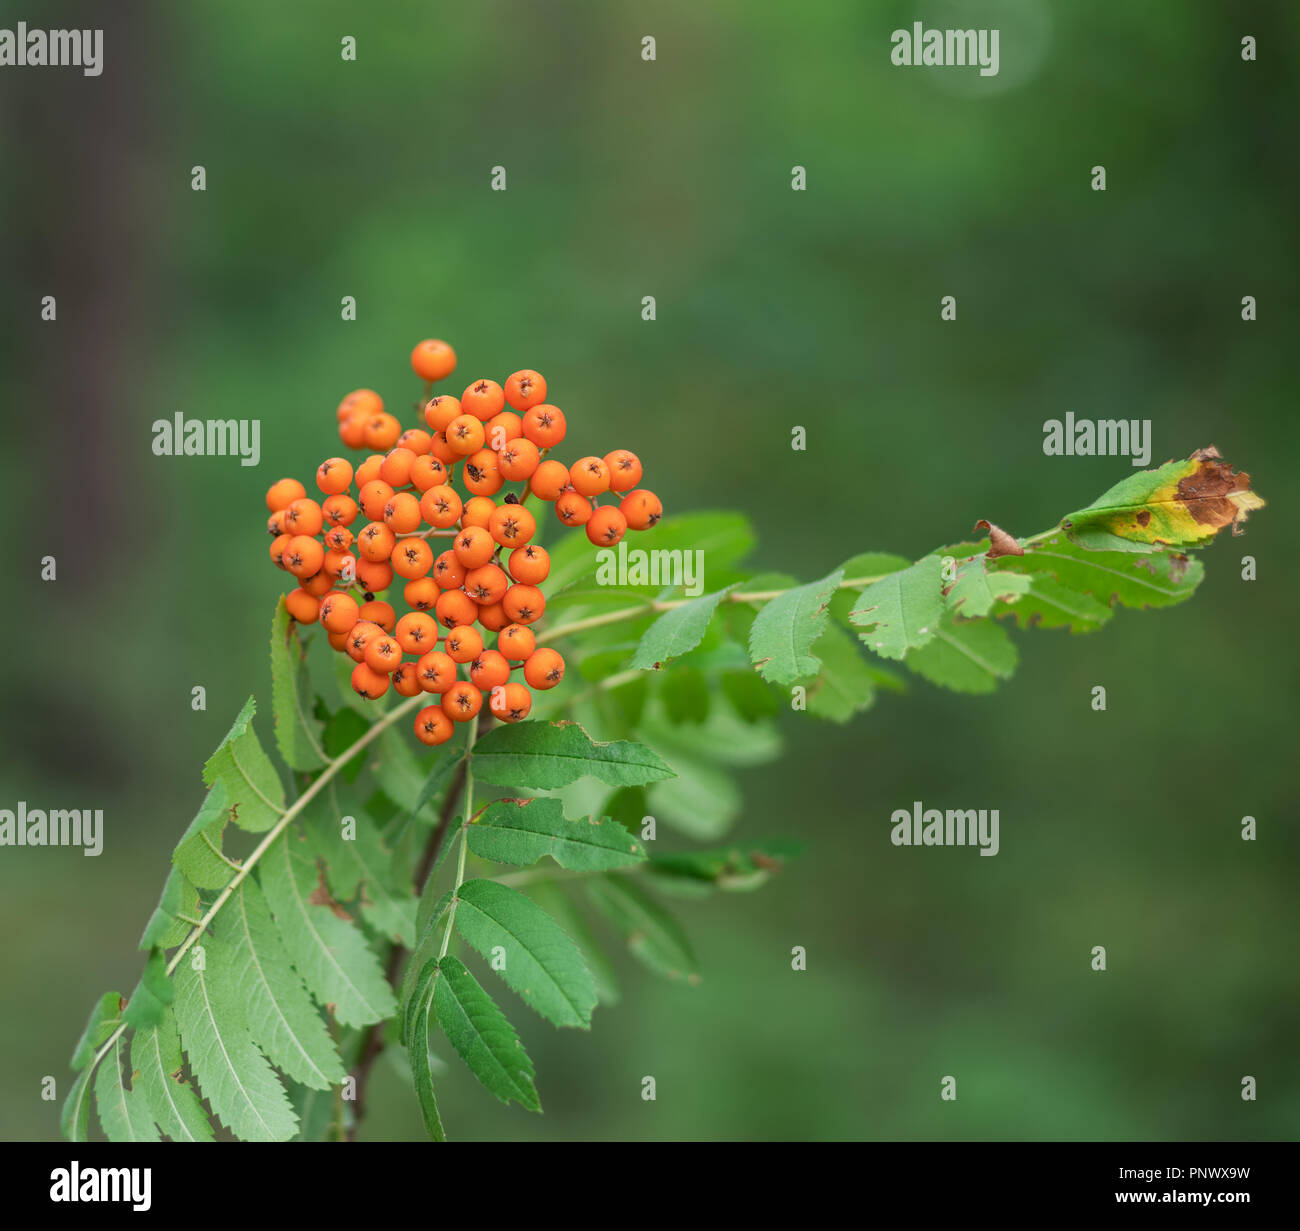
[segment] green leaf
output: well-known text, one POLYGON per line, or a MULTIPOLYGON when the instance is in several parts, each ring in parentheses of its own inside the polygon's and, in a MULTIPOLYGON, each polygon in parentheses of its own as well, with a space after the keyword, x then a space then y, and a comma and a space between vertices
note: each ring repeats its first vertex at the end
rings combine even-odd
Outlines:
POLYGON ((1104 604, 1137 608, 1169 606, 1189 598, 1204 577, 1204 565, 1199 561, 1174 552, 1152 550, 1144 554, 1087 550, 1071 542, 1062 535, 1057 535, 1041 543, 1030 545, 1022 557, 1004 556, 996 564, 1000 570, 1038 575, 1047 574, 1068 590, 1091 595, 1104 604))
POLYGON ((727 891, 750 891, 762 885, 790 859, 801 854, 804 848, 802 842, 786 839, 774 839, 765 841, 752 841, 707 851, 694 851, 653 856, 648 870, 653 884, 668 890, 676 882, 687 881, 727 891))
POLYGON ((450 954, 441 960, 439 976, 434 984, 433 1006, 438 1022, 454 1048, 481 1083, 501 1101, 507 1103, 513 1099, 529 1110, 540 1111, 541 1107, 534 1085, 534 1068, 514 1029, 500 1009, 459 960, 450 954))
POLYGON ((673 979, 699 980, 698 967, 689 942, 677 921, 652 897, 625 877, 605 876, 588 882, 587 889, 593 902, 624 937, 630 951, 645 965, 654 972, 673 979))
POLYGON ((172 858, 174 865, 190 883, 200 888, 215 889, 224 888, 234 872, 222 856, 224 830, 232 814, 232 800, 224 781, 218 780, 206 794, 200 808, 175 848, 172 858))
POLYGON ((859 595, 849 616, 851 623, 865 630, 860 637, 873 651, 887 659, 901 660, 910 652, 932 641, 943 610, 941 557, 933 553, 902 571, 869 585, 859 595))
POLYGON ((638 785, 672 777, 673 772, 652 749, 627 741, 596 743, 575 723, 530 721, 496 727, 476 743, 473 758, 475 776, 487 782, 515 788, 555 790, 588 774, 611 786, 638 785))
POLYGON ((427 769, 416 755, 409 723, 404 723, 386 728, 373 745, 376 751, 371 767, 384 793, 402 809, 414 813, 428 777, 427 769))
POLYGON ((467 943, 490 960, 495 946, 504 949, 503 979, 525 1002, 557 1026, 587 1027, 596 1002, 595 984, 578 948, 551 918, 531 900, 515 890, 490 880, 472 879, 461 885, 455 923, 467 943))
POLYGON ((1189 460, 1176 461, 1132 475, 1112 487, 1089 506, 1062 519, 1060 526, 1076 544, 1086 549, 1126 552, 1149 552, 1156 543, 1177 547, 1202 546, 1229 525, 1236 534, 1248 513, 1265 504, 1251 489, 1249 474, 1232 470, 1213 447, 1194 452, 1189 460))
POLYGON ((544 797, 520 800, 501 800, 492 804, 475 818, 467 830, 468 847, 474 854, 491 861, 527 867, 549 854, 562 868, 585 871, 602 870, 639 863, 647 857, 644 849, 619 822, 609 819, 565 820, 563 805, 558 799, 544 797))
POLYGON ((158 1024, 174 998, 174 990, 166 970, 166 960, 161 948, 150 951, 141 979, 133 992, 123 1013, 123 1021, 130 1027, 136 1030, 158 1024))
POLYGON ((246 1141, 283 1141, 295 1136, 297 1121, 281 1082, 246 1030, 243 1003, 231 1000, 219 977, 211 978, 211 971, 230 959, 228 953, 219 941, 209 940, 203 946, 206 968, 196 971, 193 960, 182 962, 175 973, 176 992, 175 1017, 192 1070, 212 1111, 236 1137, 246 1141))
POLYGON ((659 670, 669 660, 681 656, 699 645, 720 602, 733 587, 694 599, 663 613, 642 636, 630 664, 632 668, 659 670))
POLYGON ((318 1003, 333 1006, 336 1019, 344 1026, 363 1026, 392 1015, 397 1010, 393 995, 376 955, 368 948, 364 936, 347 920, 336 915, 329 905, 318 904, 319 874, 315 863, 301 852, 302 843, 285 833, 268 849, 259 866, 262 890, 279 926, 283 943, 293 964, 318 1003))
POLYGON ((810 650, 827 625, 829 603, 843 578, 843 570, 838 569, 821 580, 789 590, 768 602, 757 615, 749 632, 749 657, 765 680, 778 684, 789 684, 800 678, 815 674, 821 664, 810 650))
POLYGON ((131 1048, 131 1064, 135 1073, 134 1086, 163 1134, 172 1141, 213 1141, 213 1130, 197 1095, 182 1073, 183 1061, 180 1040, 172 1010, 167 1008, 158 1024, 135 1032, 131 1048))
POLYGON ((815 678, 804 682, 806 689, 806 713, 842 724, 874 703, 876 688, 874 672, 864 660, 854 640, 837 625, 829 624, 814 646, 814 650, 821 663, 821 670, 815 678))
POLYGON ((658 678, 659 696, 669 720, 679 724, 697 724, 706 720, 710 707, 710 688, 704 672, 686 664, 678 664, 674 670, 658 678))
POLYGON ((994 691, 999 683, 1013 674, 1018 661, 1018 651, 1004 627, 989 620, 962 621, 947 618, 936 628, 934 639, 908 656, 906 666, 933 684, 963 693, 984 693, 994 691))
POLYGON ((123 1038, 119 1036, 99 1066, 95 1076, 95 1094, 100 1123, 111 1142, 157 1142, 160 1138, 144 1100, 125 1084, 122 1065, 125 1053, 123 1038))
POLYGON ((428 1027, 429 1003, 432 994, 427 984, 421 998, 416 1005, 408 1035, 408 1055, 422 1117, 426 1133, 432 1142, 442 1142, 446 1140, 445 1133, 438 1110, 432 1080, 428 1042, 428 1027))
POLYGON ((96 1052, 112 1033, 121 1020, 122 999, 119 993, 112 991, 103 994, 95 1005, 79 1040, 69 1066, 76 1072, 88 1066, 96 1052))
POLYGON ((981 553, 954 562, 957 572, 956 580, 945 590, 946 609, 968 619, 986 616, 998 601, 1011 602, 1029 589, 1029 579, 1022 574, 993 568, 986 555, 981 553))
POLYGON ((463 762, 463 752, 458 749, 453 752, 444 753, 428 772, 416 800, 412 813, 418 817, 426 806, 440 795, 456 769, 463 762))
POLYGON ((216 934, 228 950, 232 998, 244 1007, 249 1034, 264 1054, 287 1075, 307 1086, 324 1089, 344 1080, 344 1067, 323 1021, 289 958, 261 891, 252 880, 245 880, 216 919, 216 934))
POLYGON ((193 926, 176 916, 183 913, 198 918, 198 891, 180 869, 173 865, 166 879, 160 900, 146 925, 138 946, 142 950, 148 950, 155 947, 169 949, 181 943, 193 926))
POLYGON ((254 698, 250 697, 221 744, 206 763, 203 775, 204 783, 211 786, 219 782, 225 785, 236 823, 249 832, 262 832, 270 828, 283 812, 283 786, 272 764, 262 748, 252 727, 252 719, 256 708, 254 698))
POLYGON ((621 998, 618 980, 609 957, 595 937, 586 919, 568 895, 552 881, 539 881, 530 885, 527 891, 529 896, 558 923, 561 928, 577 945, 585 963, 593 975, 599 1004, 609 1006, 617 1004, 621 998))
POLYGON ((271 665, 273 714, 276 740, 285 763, 294 770, 309 772, 324 765, 316 721, 309 713, 311 693, 302 650, 283 595, 277 605, 271 629, 271 665))
MULTIPOLYGON (((322 731, 322 744, 326 755, 333 759, 338 757, 355 744, 369 729, 370 724, 364 715, 351 707, 345 706, 329 714, 322 731)), ((342 776, 349 782, 355 781, 364 767, 366 750, 362 748, 341 769, 342 776)), ((335 655, 349 661, 345 655, 335 655)))
POLYGON ((354 837, 344 838, 341 818, 324 809, 317 809, 305 826, 312 848, 321 858, 330 892, 338 901, 350 901, 362 892, 361 913, 368 923, 399 943, 410 945, 415 939, 417 899, 412 893, 398 889, 394 877, 392 852, 385 849, 374 821, 363 812, 351 817, 354 837))
POLYGON ((1114 610, 1087 593, 1063 586, 1049 573, 1020 574, 1029 584, 1029 591, 1011 603, 999 603, 996 612, 999 617, 1009 615, 1021 628, 1038 627, 1046 629, 1066 627, 1073 633, 1083 633, 1096 630, 1109 621, 1114 610))
POLYGON ((774 716, 778 711, 778 702, 772 690, 754 670, 748 669, 741 671, 726 671, 719 677, 722 691, 739 716, 747 723, 774 716))

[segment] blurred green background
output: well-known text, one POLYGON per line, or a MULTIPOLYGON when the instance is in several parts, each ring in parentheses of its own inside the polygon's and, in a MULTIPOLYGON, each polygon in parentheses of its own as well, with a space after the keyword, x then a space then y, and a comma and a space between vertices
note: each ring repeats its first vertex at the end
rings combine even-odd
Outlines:
MULTIPOLYGON (((0 1137, 54 1138, 59 1107, 38 1097, 46 1073, 66 1088, 71 1048, 99 991, 135 984, 138 935, 202 788, 198 770, 250 691, 269 709, 266 632, 280 578, 266 565, 264 487, 336 450, 333 408, 346 390, 368 384, 402 407, 416 394, 406 354, 425 335, 452 341, 465 379, 536 366, 569 416, 572 455, 633 447, 669 510, 735 507, 758 527, 755 566, 816 578, 859 549, 921 554, 988 517, 1022 535, 1045 527, 1132 471, 1127 459, 1044 458, 1042 421, 1062 415, 1151 418, 1155 463, 1212 443, 1251 473, 1271 506, 1206 553, 1208 579, 1192 603, 1164 613, 1122 613, 1095 637, 1020 633, 1021 671, 992 697, 958 697, 920 683, 841 729, 789 715, 785 759, 746 776, 741 835, 797 834, 810 851, 763 892, 682 904, 706 977, 698 988, 663 984, 625 961, 624 999, 586 1034, 554 1031, 501 992, 537 1065, 544 1118, 496 1105, 456 1061, 440 1082, 444 1118, 456 1138, 1292 1139, 1300 1106, 1296 1037, 1295 566, 1286 547, 1297 499, 1295 66, 1300 20, 1293 5, 1170 1, 1096 7, 1032 0, 947 4, 480 0, 473 5, 47 4, 21 12, 6 0, 0 25, 105 26, 106 72, 0 68, 0 152, 4 265, 0 369, 8 437, 0 468, 10 505, 0 803, 104 808, 106 852, 0 850, 0 1137), (912 22, 1001 28, 1001 74, 892 68, 889 34, 912 22), (912 802, 1001 809, 1002 853, 892 848, 888 816, 912 802), (261 418, 262 465, 152 456, 150 423, 174 415, 261 418), (939 297, 958 296, 958 322, 940 322, 939 297), (44 554, 58 556, 58 582, 38 581, 44 554), (41 296, 57 296, 58 322, 39 321, 41 296), (1088 968, 1094 944, 1108 947, 1108 973, 1088 968), (808 947, 808 972, 789 971, 794 944, 808 947), (1088 190, 1093 165, 1107 166, 1108 191, 1088 190), (1238 838, 1245 814, 1259 818, 1258 842, 1238 838), (790 452, 793 425, 808 428, 808 452, 790 452), (1239 59, 1244 34, 1259 39, 1257 63, 1239 59), (1108 712, 1089 709, 1094 684, 1108 687, 1108 712), (959 1077, 958 1102, 938 1098, 946 1074, 959 1077), (1258 558, 1258 581, 1240 580, 1242 554, 1258 558), (358 320, 340 321, 341 296, 357 296, 358 320), (208 711, 190 712, 193 685, 207 686, 208 711), (493 166, 507 168, 508 191, 488 191, 493 166), (644 1074, 658 1078, 658 1102, 640 1100, 644 1074), (1245 1074, 1259 1081, 1257 1103, 1238 1097, 1245 1074), (1245 294, 1257 296, 1259 321, 1240 320, 1245 294)), ((364 1137, 417 1136, 418 1114, 395 1069, 379 1069, 364 1137)))

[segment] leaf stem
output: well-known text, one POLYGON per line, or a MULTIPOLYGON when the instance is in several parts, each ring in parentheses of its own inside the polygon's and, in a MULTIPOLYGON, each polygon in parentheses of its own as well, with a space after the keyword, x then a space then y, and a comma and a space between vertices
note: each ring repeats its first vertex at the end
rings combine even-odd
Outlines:
POLYGON ((461 826, 458 836, 459 844, 457 868, 452 900, 448 909, 447 922, 438 958, 439 963, 446 956, 449 949, 459 898, 459 892, 464 880, 468 840, 466 831, 472 814, 473 804, 473 785, 472 752, 479 722, 476 717, 466 724, 468 728, 463 762, 465 766, 464 787, 464 813, 465 821, 461 826))

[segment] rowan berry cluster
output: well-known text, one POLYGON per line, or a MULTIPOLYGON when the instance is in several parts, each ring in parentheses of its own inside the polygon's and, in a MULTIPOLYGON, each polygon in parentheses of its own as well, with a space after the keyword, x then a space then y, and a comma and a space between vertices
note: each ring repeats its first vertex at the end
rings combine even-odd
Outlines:
MULTIPOLYGON (((440 698, 417 714, 414 732, 425 745, 450 740, 456 724, 477 718, 486 698, 490 714, 505 722, 519 722, 531 712, 532 689, 547 690, 561 683, 566 665, 557 650, 537 646, 533 626, 546 609, 540 586, 550 571, 547 549, 533 542, 537 527, 528 497, 554 504, 557 519, 567 527, 583 526, 592 544, 617 545, 628 529, 646 530, 658 523, 663 507, 653 492, 639 487, 643 469, 636 455, 623 449, 565 464, 546 455, 566 437, 565 413, 546 401, 547 383, 537 371, 520 370, 502 384, 477 379, 459 396, 429 396, 422 406, 424 426, 405 429, 374 390, 350 392, 337 407, 338 436, 349 449, 373 451, 355 467, 345 457, 328 457, 316 470, 317 501, 297 479, 280 479, 267 490, 272 562, 300 581, 285 599, 291 617, 302 624, 320 622, 333 648, 353 658, 352 686, 363 699, 378 699, 391 687, 405 698, 427 692, 440 698), (400 579, 407 612, 400 616, 385 595, 400 579), (429 540, 451 540, 439 554, 429 540), (495 499, 509 484, 522 488, 495 499)), ((428 391, 452 374, 457 358, 448 343, 426 339, 413 348, 411 366, 428 391)))

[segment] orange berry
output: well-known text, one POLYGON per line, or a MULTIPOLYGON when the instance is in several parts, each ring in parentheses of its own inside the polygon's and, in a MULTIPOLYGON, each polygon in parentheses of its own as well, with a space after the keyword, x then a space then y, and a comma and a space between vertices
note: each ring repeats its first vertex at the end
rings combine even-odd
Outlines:
POLYGON ((459 461, 462 455, 452 448, 448 442, 443 432, 439 431, 434 434, 431 440, 430 455, 450 468, 459 461))
POLYGON ((393 550, 390 559, 395 574, 408 581, 417 580, 428 574, 434 562, 434 554, 427 541, 417 537, 406 537, 399 540, 393 550))
POLYGON ((412 349, 410 360, 412 368, 416 375, 425 381, 434 382, 446 379, 456 367, 456 356, 452 346, 439 339, 424 339, 412 349))
POLYGON ((405 447, 418 456, 428 455, 432 441, 430 433, 418 428, 412 428, 404 431, 398 440, 397 447, 405 447))
POLYGON ((273 513, 281 511, 288 507, 293 501, 305 496, 305 489, 299 480, 289 478, 284 478, 272 484, 266 494, 266 503, 269 511, 273 513))
POLYGON ((385 634, 371 638, 365 648, 364 661, 374 672, 391 673, 401 662, 401 647, 393 636, 385 634))
POLYGON ((384 523, 375 521, 363 527, 357 536, 356 543, 358 553, 367 561, 378 562, 389 560, 397 541, 394 531, 384 523))
POLYGON ((504 485, 504 479, 499 470, 497 456, 492 450, 484 448, 466 458, 463 469, 463 481, 466 488, 477 495, 488 496, 494 495, 504 485))
POLYGON ((270 558, 277 568, 287 569, 287 565, 284 563, 283 556, 285 550, 293 536, 286 534, 279 534, 272 542, 270 546, 270 558))
POLYGON ((342 421, 355 415, 373 415, 383 412, 384 404, 381 397, 373 390, 363 388, 352 391, 343 398, 337 408, 337 419, 342 421))
POLYGON ((616 492, 624 492, 636 487, 642 476, 642 464, 636 455, 627 450, 621 449, 606 454, 603 460, 609 472, 609 490, 616 492))
POLYGON ((340 440, 348 449, 361 449, 365 443, 365 431, 369 416, 364 413, 358 413, 341 420, 338 426, 338 432, 340 440))
POLYGON ((322 512, 326 523, 335 526, 349 526, 357 517, 359 509, 355 501, 349 496, 340 494, 330 496, 322 503, 322 512))
POLYGON ((403 591, 403 598, 407 605, 417 612, 425 612, 433 609, 440 593, 438 586, 432 578, 426 576, 417 580, 408 582, 403 591))
POLYGON ((333 526, 323 535, 323 540, 330 551, 342 553, 347 551, 352 542, 353 536, 351 531, 345 526, 333 526))
POLYGON ((523 432, 526 437, 542 448, 552 447, 562 442, 566 433, 566 422, 564 414, 559 408, 542 402, 529 408, 523 418, 523 432))
POLYGON ((328 550, 325 555, 322 571, 333 579, 345 578, 350 582, 356 575, 357 558, 348 551, 338 550, 328 550))
POLYGON ((515 410, 524 411, 545 401, 547 386, 545 379, 540 373, 529 369, 523 369, 512 374, 505 383, 504 394, 506 400, 515 410))
POLYGON ((462 664, 472 662, 483 651, 484 645, 481 634, 470 625, 460 625, 450 628, 444 639, 445 652, 457 663, 462 664))
POLYGON ((333 578, 323 567, 318 573, 309 578, 303 580, 301 587, 306 593, 314 597, 319 598, 330 592, 333 586, 333 578))
POLYGON ((466 413, 485 423, 503 410, 505 403, 504 392, 496 382, 484 378, 469 385, 461 395, 461 405, 466 413))
POLYGON ((510 624, 500 631, 497 638, 497 648, 508 660, 523 662, 533 654, 535 647, 535 635, 530 628, 519 624, 510 624))
POLYGON ((347 633, 328 633, 327 638, 329 645, 337 652, 345 652, 347 644, 347 633))
POLYGON ((555 503, 557 517, 564 525, 572 527, 583 525, 589 520, 592 514, 592 506, 590 501, 575 491, 565 491, 555 503))
POLYGON ((469 414, 462 414, 452 421, 445 433, 448 448, 458 457, 464 457, 476 452, 484 447, 485 439, 484 425, 480 420, 469 414))
POLYGON ((353 474, 353 465, 344 458, 335 457, 327 459, 321 463, 316 472, 316 482, 321 492, 327 496, 345 493, 351 485, 353 474))
POLYGON ((416 665, 421 687, 424 691, 434 693, 445 693, 457 680, 457 665, 445 652, 433 650, 421 656, 416 665))
POLYGON ((478 526, 486 529, 489 524, 491 516, 497 507, 495 503, 490 497, 478 495, 470 498, 465 504, 461 519, 461 528, 467 528, 471 526, 478 526))
POLYGON ((432 574, 437 585, 443 590, 458 590, 465 582, 468 571, 456 556, 453 550, 449 549, 440 554, 434 562, 432 574))
POLYGON ((512 622, 526 625, 534 622, 541 617, 545 609, 545 597, 537 587, 517 583, 508 589, 502 600, 503 609, 512 622))
POLYGON ((512 723, 525 720, 531 708, 531 694, 525 686, 517 682, 511 682, 492 689, 489 702, 490 711, 501 721, 512 723))
POLYGON ((430 454, 426 453, 418 457, 412 468, 410 478, 415 487, 423 493, 437 486, 446 484, 448 480, 448 472, 446 466, 430 454))
POLYGON ((415 663, 403 662, 394 672, 392 676, 392 685, 397 693, 405 697, 417 696, 421 691, 415 663))
POLYGON ((474 719, 478 714, 482 705, 482 693, 470 683, 459 680, 443 694, 442 705, 443 712, 454 722, 465 722, 474 719))
POLYGON ((490 561, 497 545, 488 530, 481 526, 471 525, 461 530, 454 541, 453 550, 457 559, 468 569, 478 568, 490 561))
POLYGON ((575 490, 585 497, 592 498, 609 490, 610 482, 609 470, 603 459, 592 456, 580 459, 570 467, 570 480, 575 490))
POLYGON ((359 662, 354 668, 351 674, 351 686, 356 693, 365 699, 374 700, 383 695, 388 689, 390 681, 388 674, 375 671, 364 662, 359 662))
POLYGON ((603 506, 595 509, 585 526, 587 537, 593 544, 602 547, 612 547, 622 539, 628 527, 626 519, 622 512, 612 506, 603 506))
POLYGON ((387 589, 392 582, 394 574, 391 564, 388 560, 373 561, 363 559, 358 561, 355 567, 355 579, 367 590, 373 593, 377 593, 387 589))
POLYGON ((435 615, 439 623, 448 629, 472 623, 476 617, 478 609, 471 599, 460 590, 452 590, 441 593, 435 605, 435 615))
POLYGON ((521 437, 507 441, 498 453, 498 465, 504 478, 510 482, 525 481, 531 478, 540 465, 540 452, 536 444, 525 438, 521 437))
POLYGON ((411 470, 418 456, 412 449, 397 445, 384 456, 379 468, 379 478, 394 488, 404 487, 410 482, 411 470))
POLYGON ((296 622, 304 624, 315 622, 319 616, 320 600, 301 587, 286 594, 286 606, 289 614, 296 622))
POLYGON ((455 418, 464 413, 459 399, 446 395, 432 397, 425 405, 424 412, 425 421, 434 433, 445 433, 446 429, 455 418))
POLYGON ((488 605, 480 606, 478 610, 478 622, 483 628, 493 632, 498 632, 511 622, 505 611, 502 603, 498 602, 488 605))
POLYGON ((569 483, 569 470, 561 463, 552 459, 540 461, 529 480, 529 490, 541 499, 548 502, 557 500, 564 492, 569 483))
POLYGON ((454 725, 440 706, 433 705, 424 708, 417 714, 414 726, 416 736, 424 745, 435 746, 445 743, 453 737, 454 725))
POLYGON ((359 618, 359 607, 355 599, 346 593, 337 592, 328 596, 321 604, 319 615, 320 624, 331 634, 345 634, 355 625, 359 618))
POLYGON ((283 529, 290 534, 314 536, 321 531, 324 519, 321 507, 315 500, 304 497, 296 500, 289 504, 282 514, 283 529))
POLYGON ((468 571, 463 584, 465 592, 476 604, 483 606, 501 601, 511 582, 505 571, 495 564, 490 563, 468 571))
POLYGON ((364 654, 366 646, 373 637, 383 635, 384 630, 372 621, 360 617, 349 630, 346 651, 355 662, 360 663, 364 661, 364 654))
POLYGON ((438 637, 438 628, 434 619, 426 614, 419 612, 411 612, 402 616, 397 622, 394 635, 403 651, 412 654, 422 654, 432 649, 436 644, 438 637))
POLYGON ((383 521, 385 506, 394 494, 392 486, 381 479, 372 479, 359 489, 359 504, 366 517, 373 522, 383 521))
POLYGON ((531 687, 541 690, 546 690, 554 687, 562 681, 566 665, 561 655, 553 649, 544 647, 537 650, 525 661, 523 674, 526 681, 531 687))
POLYGON ((319 572, 324 562, 324 548, 316 538, 300 534, 293 536, 285 547, 282 559, 287 570, 300 578, 309 578, 319 572))
POLYGON ((375 625, 384 632, 391 634, 395 628, 396 616, 394 608, 387 602, 372 599, 362 604, 359 610, 359 618, 375 625))
POLYGON ((463 509, 460 496, 454 489, 444 483, 430 488, 421 497, 419 504, 422 520, 436 528, 447 528, 453 525, 460 519, 463 509))
POLYGON ((510 411, 502 411, 489 420, 485 426, 486 446, 494 451, 499 451, 510 441, 522 438, 522 421, 519 416, 510 411))
POLYGON ((383 516, 385 524, 397 534, 405 534, 415 532, 421 524, 420 500, 411 492, 395 492, 386 503, 383 516))
POLYGON ((662 516, 662 505, 658 497, 652 492, 646 489, 637 489, 625 494, 619 505, 619 509, 625 518, 629 528, 636 530, 645 530, 655 526, 662 516))
POLYGON ((538 545, 529 544, 513 550, 508 559, 508 569, 514 581, 537 586, 548 577, 550 566, 550 557, 546 549, 538 545))
POLYGON ((391 414, 385 412, 366 418, 363 436, 364 445, 372 449, 386 451, 395 444, 402 431, 400 421, 391 414))
POLYGON ((509 681, 511 668, 506 658, 498 650, 484 650, 472 663, 470 674, 471 682, 480 689, 489 690, 509 681))
POLYGON ((371 453, 356 468, 354 474, 354 483, 359 491, 368 483, 379 478, 379 472, 386 455, 379 453, 371 453))
POLYGON ((506 503, 495 509, 489 521, 487 529, 497 543, 504 547, 515 548, 527 543, 536 531, 536 522, 531 512, 520 503, 506 503))
POLYGON ((277 511, 269 516, 267 523, 268 531, 272 537, 276 537, 285 532, 284 523, 284 515, 283 511, 277 511))

